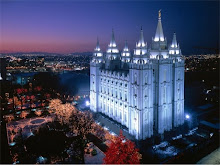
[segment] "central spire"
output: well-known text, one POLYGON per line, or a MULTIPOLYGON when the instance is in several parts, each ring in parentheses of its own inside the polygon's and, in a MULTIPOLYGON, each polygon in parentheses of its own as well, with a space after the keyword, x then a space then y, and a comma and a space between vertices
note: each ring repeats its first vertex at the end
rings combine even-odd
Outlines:
POLYGON ((141 25, 141 27, 140 39, 138 43, 139 48, 141 46, 145 46, 144 39, 143 30, 141 25))
POLYGON ((125 44, 124 50, 128 50, 127 40, 126 39, 125 44))
POLYGON ((110 43, 108 46, 107 51, 107 53, 119 53, 119 51, 116 44, 114 35, 114 31, 112 28, 112 35, 110 43))
POLYGON ((112 36, 110 44, 111 47, 116 47, 116 44, 114 34, 114 30, 112 28, 112 36))
POLYGON ((99 40, 97 36, 97 42, 95 50, 99 51, 100 49, 99 40))
POLYGON ((154 41, 164 41, 164 36, 162 27, 161 18, 161 10, 159 10, 158 15, 158 23, 155 36, 154 41))

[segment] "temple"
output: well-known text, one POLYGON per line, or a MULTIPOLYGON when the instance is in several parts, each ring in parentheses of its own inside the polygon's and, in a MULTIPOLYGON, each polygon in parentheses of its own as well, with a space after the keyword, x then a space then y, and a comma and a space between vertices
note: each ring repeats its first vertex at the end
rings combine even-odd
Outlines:
POLYGON ((115 39, 114 31, 112 30, 111 40, 105 53, 102 52, 98 40, 97 43, 90 66, 90 109, 95 112, 100 112, 119 122, 128 128, 130 134, 135 136, 139 140, 148 138, 156 134, 162 134, 166 131, 170 131, 172 128, 180 126, 184 123, 184 60, 174 32, 172 41, 170 45, 167 44, 167 40, 164 35, 162 26, 161 11, 159 11, 158 22, 155 35, 152 39, 152 42, 149 46, 144 40, 144 33, 142 27, 141 28, 139 41, 137 42, 133 54, 128 47, 127 40, 125 43, 124 49, 120 52, 117 46, 115 39))

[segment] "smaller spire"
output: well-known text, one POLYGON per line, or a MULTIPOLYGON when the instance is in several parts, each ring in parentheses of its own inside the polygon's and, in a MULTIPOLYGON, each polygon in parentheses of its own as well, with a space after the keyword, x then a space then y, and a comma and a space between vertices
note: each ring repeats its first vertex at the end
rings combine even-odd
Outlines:
POLYGON ((99 47, 99 38, 97 36, 97 47, 99 47))
POLYGON ((174 31, 173 38, 171 46, 173 48, 177 48, 178 47, 176 37, 176 33, 174 31))
POLYGON ((114 31, 112 27, 112 36, 111 40, 110 45, 111 46, 115 47, 116 45, 114 34, 114 31))
POLYGON ((123 58, 124 57, 127 56, 125 57, 130 57, 130 50, 128 48, 127 40, 125 40, 125 46, 121 54, 123 58))
POLYGON ((112 40, 114 40, 114 29, 112 27, 112 40))
POLYGON ((128 47, 127 42, 127 40, 125 40, 125 47, 127 48, 128 47))
POLYGON ((138 46, 145 46, 144 39, 143 30, 141 25, 141 27, 140 40, 139 39, 138 46))
POLYGON ((100 49, 99 40, 97 36, 97 42, 95 50, 99 51, 100 49))
POLYGON ((124 50, 127 51, 128 51, 128 47, 127 40, 125 40, 125 45, 124 50))

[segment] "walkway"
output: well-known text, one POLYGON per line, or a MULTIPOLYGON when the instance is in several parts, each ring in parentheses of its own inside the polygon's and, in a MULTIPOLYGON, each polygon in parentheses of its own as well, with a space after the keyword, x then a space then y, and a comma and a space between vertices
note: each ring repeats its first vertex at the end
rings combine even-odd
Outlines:
POLYGON ((220 148, 217 149, 208 155, 203 158, 199 161, 198 160, 197 164, 220 164, 220 148))

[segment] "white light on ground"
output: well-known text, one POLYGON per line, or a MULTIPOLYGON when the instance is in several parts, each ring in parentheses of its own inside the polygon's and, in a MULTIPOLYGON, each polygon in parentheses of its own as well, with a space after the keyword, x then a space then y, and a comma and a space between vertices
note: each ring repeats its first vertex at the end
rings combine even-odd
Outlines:
POLYGON ((90 102, 88 101, 86 101, 86 106, 89 106, 90 104, 90 102))
POLYGON ((190 116, 188 114, 185 116, 187 120, 188 118, 189 120, 190 116))

